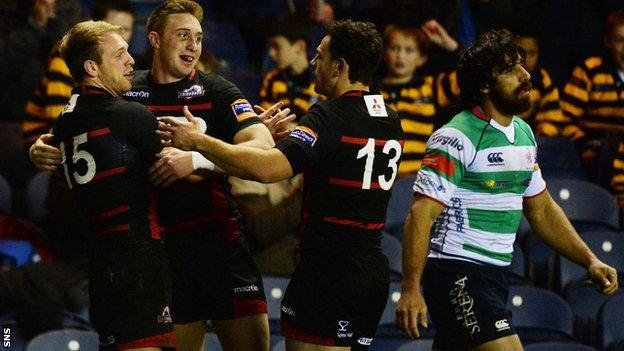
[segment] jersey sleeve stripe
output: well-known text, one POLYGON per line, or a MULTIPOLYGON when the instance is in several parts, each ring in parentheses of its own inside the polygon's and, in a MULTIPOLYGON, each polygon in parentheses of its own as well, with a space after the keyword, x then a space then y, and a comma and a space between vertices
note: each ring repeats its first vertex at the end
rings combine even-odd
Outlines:
POLYGON ((324 216, 323 220, 330 223, 342 225, 347 226, 355 227, 368 230, 377 230, 383 228, 384 223, 368 223, 357 221, 329 216, 324 216))
POLYGON ((128 205, 123 205, 108 211, 97 214, 93 216, 92 217, 92 222, 97 222, 106 219, 108 219, 119 214, 129 211, 132 208, 128 205))
POLYGON ((103 179, 108 177, 126 172, 126 168, 125 166, 122 166, 118 167, 99 172, 96 173, 93 177, 92 181, 95 181, 103 179))
MULTIPOLYGON (((347 136, 343 135, 342 137, 341 135, 341 142, 346 144, 359 145, 365 145, 368 143, 368 139, 364 138, 360 138, 347 136)), ((389 141, 387 140, 379 139, 375 139, 375 146, 383 146, 389 141)), ((404 144, 404 140, 398 140, 399 143, 402 147, 404 144)))
POLYGON ((210 101, 209 103, 194 104, 174 105, 145 105, 149 110, 153 112, 170 111, 182 111, 183 106, 187 106, 190 111, 197 110, 207 110, 212 109, 213 105, 210 101))
POLYGON ((94 237, 97 238, 110 233, 114 232, 129 231, 130 229, 130 224, 121 224, 123 225, 119 225, 106 229, 95 234, 94 237))
MULTIPOLYGON (((362 188, 363 182, 358 180, 352 180, 333 177, 329 179, 329 184, 347 187, 356 188, 362 188)), ((370 187, 370 189, 381 189, 381 188, 378 182, 371 182, 370 187)))

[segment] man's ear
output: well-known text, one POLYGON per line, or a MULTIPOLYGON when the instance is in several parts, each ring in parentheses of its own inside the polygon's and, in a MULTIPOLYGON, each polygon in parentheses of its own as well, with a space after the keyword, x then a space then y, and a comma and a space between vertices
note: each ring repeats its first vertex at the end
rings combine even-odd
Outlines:
POLYGON ((348 71, 348 65, 346 61, 344 58, 340 58, 336 60, 335 61, 334 76, 337 77, 341 75, 344 71, 348 71))
POLYGON ((148 39, 151 47, 155 49, 158 48, 159 48, 160 42, 160 37, 158 33, 154 31, 150 31, 148 34, 148 39))
POLYGON ((83 67, 87 75, 88 76, 92 77, 96 77, 99 73, 99 69, 98 65, 95 61, 91 60, 88 60, 83 63, 83 67))

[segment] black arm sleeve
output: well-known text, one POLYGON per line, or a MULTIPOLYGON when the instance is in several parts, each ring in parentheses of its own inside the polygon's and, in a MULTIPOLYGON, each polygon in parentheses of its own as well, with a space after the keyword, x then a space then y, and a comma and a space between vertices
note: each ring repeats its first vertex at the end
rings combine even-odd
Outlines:
POLYGON ((323 111, 317 104, 311 107, 299 124, 291 134, 276 146, 287 158, 293 170, 293 174, 297 174, 309 167, 315 167, 323 155, 331 150, 333 137, 327 124, 327 120, 323 111))
POLYGON ((235 135, 240 131, 254 124, 261 123, 260 119, 256 115, 251 106, 240 90, 232 83, 219 76, 213 83, 214 85, 213 89, 220 92, 215 99, 215 109, 216 122, 219 132, 218 138, 231 144, 235 135), (251 109, 251 113, 245 112, 251 109))
POLYGON ((155 155, 163 149, 162 143, 156 133, 158 123, 156 117, 148 110, 143 106, 137 103, 127 103, 124 109, 124 116, 120 117, 121 126, 125 133, 129 143, 138 149, 142 158, 151 164, 155 159, 155 155))

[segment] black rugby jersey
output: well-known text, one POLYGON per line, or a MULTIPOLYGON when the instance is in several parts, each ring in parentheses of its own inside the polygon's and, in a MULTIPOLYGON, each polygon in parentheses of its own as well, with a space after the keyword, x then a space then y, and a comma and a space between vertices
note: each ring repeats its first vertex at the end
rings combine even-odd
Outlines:
POLYGON ((295 175, 304 171, 304 198, 301 248, 343 249, 353 246, 379 246, 391 187, 397 175, 404 138, 404 133, 397 113, 384 103, 381 95, 369 95, 365 92, 351 91, 334 100, 314 104, 303 118, 298 127, 284 140, 276 146, 287 157, 295 175))
POLYGON ((143 106, 113 96, 99 88, 88 86, 76 88, 54 128, 55 139, 52 144, 59 146, 63 159, 59 171, 67 183, 78 204, 83 208, 90 219, 94 238, 114 236, 116 239, 125 234, 124 238, 133 239, 149 238, 160 239, 160 227, 156 216, 155 199, 149 188, 147 177, 147 168, 162 148, 160 141, 156 134, 157 122, 154 116, 143 106))
MULTIPOLYGON (((149 70, 135 72, 132 90, 125 94, 123 98, 143 104, 157 116, 174 116, 183 118, 182 107, 187 105, 191 113, 205 122, 207 134, 231 144, 236 133, 249 126, 261 122, 241 92, 235 85, 216 74, 206 74, 200 71, 193 70, 190 75, 179 81, 166 84, 156 84, 151 79, 149 70)), ((171 186, 157 190, 159 216, 165 233, 194 229, 200 230, 202 224, 218 220, 228 240, 234 240, 240 236, 239 214, 234 200, 230 192, 230 186, 225 175, 215 173, 199 183, 189 183, 183 180, 176 181, 171 186)))

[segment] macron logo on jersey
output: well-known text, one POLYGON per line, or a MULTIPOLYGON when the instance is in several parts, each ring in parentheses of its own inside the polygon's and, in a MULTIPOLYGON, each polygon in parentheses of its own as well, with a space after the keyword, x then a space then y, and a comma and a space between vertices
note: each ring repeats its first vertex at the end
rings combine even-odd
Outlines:
POLYGON ((290 136, 298 139, 302 141, 309 146, 312 147, 314 146, 318 137, 316 133, 311 129, 304 126, 298 126, 291 132, 290 136))
POLYGON ((148 98, 150 95, 151 94, 147 91, 129 91, 123 94, 123 95, 127 97, 136 98, 148 98))
POLYGON ((370 116, 375 117, 388 117, 384 102, 382 95, 364 95, 364 100, 370 116))

